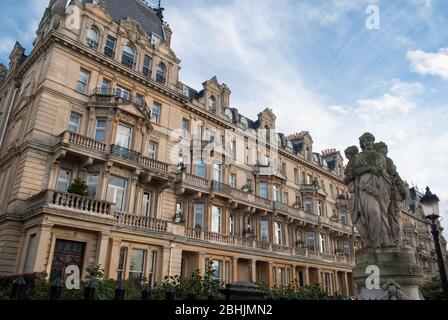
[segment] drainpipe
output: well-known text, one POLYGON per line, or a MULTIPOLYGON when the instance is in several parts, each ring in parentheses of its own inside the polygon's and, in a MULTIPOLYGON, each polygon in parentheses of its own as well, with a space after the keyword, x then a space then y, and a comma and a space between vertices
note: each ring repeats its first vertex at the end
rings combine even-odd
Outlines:
POLYGON ((13 106, 15 102, 17 93, 19 89, 19 87, 16 87, 15 91, 14 89, 13 97, 8 109, 6 116, 6 121, 4 121, 4 126, 1 133, 0 140, 0 148, 1 148, 4 138, 6 131, 7 125, 9 121, 10 116, 12 109, 13 106))

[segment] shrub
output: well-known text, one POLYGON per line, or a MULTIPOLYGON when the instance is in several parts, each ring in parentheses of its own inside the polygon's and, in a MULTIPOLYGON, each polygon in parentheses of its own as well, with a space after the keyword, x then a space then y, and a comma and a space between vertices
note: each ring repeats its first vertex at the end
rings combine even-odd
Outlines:
POLYGON ((88 191, 87 193, 88 188, 85 182, 86 181, 84 181, 80 179, 74 179, 73 183, 68 187, 67 192, 73 194, 81 196, 85 196, 84 197, 88 195, 88 191))
POLYGON ((438 277, 434 277, 428 282, 422 286, 420 288, 421 292, 423 296, 426 300, 442 300, 444 299, 444 295, 440 278, 438 277))

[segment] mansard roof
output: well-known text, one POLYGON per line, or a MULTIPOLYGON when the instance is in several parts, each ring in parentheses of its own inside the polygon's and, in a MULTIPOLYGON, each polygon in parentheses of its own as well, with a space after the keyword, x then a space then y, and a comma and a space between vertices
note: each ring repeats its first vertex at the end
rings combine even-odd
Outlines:
MULTIPOLYGON (((164 41, 165 39, 163 29, 163 21, 159 18, 154 10, 146 4, 138 0, 101 0, 102 3, 107 11, 117 23, 123 19, 131 18, 140 23, 140 24, 148 35, 154 33, 160 36, 164 41)), ((85 3, 94 3, 94 0, 86 0, 85 3)))

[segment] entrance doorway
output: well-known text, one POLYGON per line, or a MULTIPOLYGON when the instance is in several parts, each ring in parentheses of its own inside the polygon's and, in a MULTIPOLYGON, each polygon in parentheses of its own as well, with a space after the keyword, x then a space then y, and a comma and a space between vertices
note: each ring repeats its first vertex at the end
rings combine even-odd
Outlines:
POLYGON ((64 279, 66 275, 65 270, 68 266, 72 265, 76 265, 80 270, 80 274, 82 277, 82 271, 85 248, 85 243, 81 242, 70 241, 57 239, 55 247, 54 252, 51 269, 50 278, 52 280, 58 277, 64 279))

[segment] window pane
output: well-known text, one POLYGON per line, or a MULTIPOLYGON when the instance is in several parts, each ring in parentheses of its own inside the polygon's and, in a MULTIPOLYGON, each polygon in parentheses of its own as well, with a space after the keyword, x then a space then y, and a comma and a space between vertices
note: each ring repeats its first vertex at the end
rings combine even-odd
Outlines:
POLYGON ((196 175, 200 177, 205 178, 206 175, 205 164, 203 160, 199 160, 201 161, 197 164, 196 171, 196 175))
POLYGON ((266 198, 268 197, 267 184, 264 182, 260 182, 259 185, 259 190, 260 196, 266 198))
POLYGON ((132 250, 132 252, 129 269, 129 279, 132 281, 140 282, 143 278, 144 267, 145 261, 145 251, 141 250, 132 250))
POLYGON ((261 237, 261 241, 267 243, 269 242, 269 221, 267 220, 262 220, 260 221, 261 237))
POLYGON ((126 180, 118 177, 110 176, 107 194, 107 201, 112 202, 116 204, 116 208, 119 212, 124 210, 124 204, 126 188, 126 180))
POLYGON ((154 160, 155 158, 156 160, 157 150, 157 145, 154 143, 149 143, 148 150, 148 156, 149 158, 154 160))
POLYGON ((151 205, 151 193, 147 192, 146 191, 143 195, 142 209, 142 213, 141 215, 146 217, 150 217, 151 205))
POLYGON ((73 133, 79 133, 80 121, 81 120, 80 116, 73 114, 71 114, 69 120, 68 131, 72 132, 73 133))
POLYGON ((113 58, 115 53, 116 39, 110 36, 108 36, 106 42, 105 48, 104 51, 105 55, 111 58, 113 58))
POLYGON ((97 120, 96 124, 95 133, 95 140, 102 142, 106 141, 105 140, 105 136, 106 132, 107 121, 105 120, 97 120))
POLYGON ((109 93, 110 85, 110 81, 105 79, 104 79, 101 86, 101 94, 107 94, 109 93))
POLYGON ((87 178, 87 182, 86 182, 88 189, 87 188, 88 196, 94 198, 96 197, 97 189, 99 181, 99 174, 97 173, 88 173, 87 178))
POLYGON ((59 173, 58 178, 56 189, 59 191, 66 192, 69 186, 71 178, 71 171, 66 169, 60 169, 59 173))
POLYGON ((132 128, 129 127, 124 125, 119 124, 118 126, 117 139, 117 145, 123 148, 130 149, 131 139, 132 132, 132 128))
POLYGON ((79 77, 78 75, 77 88, 76 86, 77 91, 84 93, 86 93, 90 75, 90 73, 84 70, 80 70, 79 77))
POLYGON ((194 206, 194 216, 195 216, 194 220, 195 228, 200 229, 204 228, 203 227, 204 206, 204 204, 202 203, 196 203, 194 206))
POLYGON ((212 209, 212 227, 211 225, 212 232, 219 233, 221 233, 221 208, 213 206, 212 209))
POLYGON ((117 270, 118 274, 117 276, 117 280, 123 280, 123 275, 125 267, 127 249, 123 247, 121 248, 120 249, 120 253, 118 266, 117 270))
POLYGON ((159 123, 159 119, 161 106, 159 104, 155 103, 156 104, 153 104, 151 115, 151 121, 154 123, 159 123))

